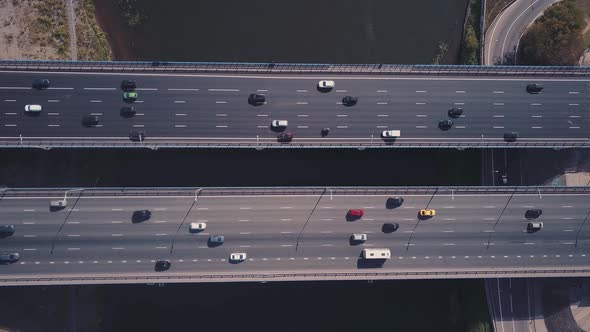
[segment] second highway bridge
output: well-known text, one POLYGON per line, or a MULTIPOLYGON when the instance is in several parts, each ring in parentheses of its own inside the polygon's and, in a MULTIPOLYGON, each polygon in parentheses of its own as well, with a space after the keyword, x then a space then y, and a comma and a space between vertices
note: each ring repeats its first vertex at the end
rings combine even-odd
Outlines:
POLYGON ((547 276, 588 275, 590 271, 590 230, 586 224, 590 210, 590 189, 571 187, 538 188, 522 187, 420 188, 393 187, 389 188, 165 188, 142 189, 119 188, 68 191, 65 209, 49 210, 50 201, 64 198, 65 189, 6 189, 0 198, 0 221, 16 226, 15 234, 0 239, 0 253, 19 252, 19 262, 0 266, 1 284, 27 284, 186 281, 337 279, 494 277, 501 276, 547 276), (392 257, 380 266, 367 265, 360 255, 364 248, 390 248, 392 257), (526 231, 528 221, 524 214, 530 209, 542 209, 542 215, 535 220, 545 223, 541 230, 531 233, 526 231), (151 209, 151 218, 139 222, 132 220, 133 211, 151 209), (237 252, 247 253, 247 260, 237 264, 229 263, 229 255, 237 252), (154 272, 155 261, 164 259, 171 261, 170 270, 154 272), (363 209, 365 214, 358 220, 346 219, 348 209, 363 209), (225 235, 225 242, 218 247, 207 243, 210 235, 225 235), (206 222, 206 229, 197 233, 189 233, 189 223, 206 222), (431 219, 418 219, 418 211, 425 208, 437 210, 431 219), (403 197, 405 202, 399 207, 386 206, 387 199, 394 196, 403 197), (367 234, 365 243, 354 243, 349 240, 353 233, 367 234), (400 228, 393 232, 383 232, 383 223, 398 223, 400 228))
POLYGON ((582 78, 553 77, 549 78, 457 76, 453 77, 421 76, 319 74, 177 74, 22 72, 1 72, 0 77, 0 147, 56 147, 60 146, 101 147, 423 147, 589 147, 588 81, 582 78), (121 82, 126 79, 136 80, 138 99, 132 105, 122 100, 121 82), (288 120, 286 131, 295 135, 290 143, 277 142, 278 131, 273 131, 270 125, 273 120, 288 120), (448 110, 456 107, 464 110, 449 130, 440 130, 439 121, 450 120, 448 110), (317 90, 318 80, 333 79, 336 87, 326 94, 317 90), (248 96, 253 93, 266 95, 266 103, 259 106, 248 105, 248 96), (52 85, 46 90, 32 89, 31 84, 34 79, 49 79, 52 85), (541 94, 527 94, 526 85, 539 82, 545 87, 541 94), (385 130, 400 130, 401 136, 394 140, 382 140, 381 133, 385 130), (100 124, 90 127, 82 125, 82 118, 89 115, 97 116, 100 124), (37 115, 25 115, 25 105, 42 105, 42 111, 37 115), (126 106, 135 106, 137 114, 132 117, 121 117, 120 109, 126 106), (355 106, 343 106, 342 99, 346 96, 359 97, 355 106), (143 131, 142 142, 130 142, 129 135, 133 132, 143 131), (518 139, 514 142, 506 142, 503 135, 508 132, 518 132, 518 139), (331 128, 329 135, 320 135, 323 128, 331 128))

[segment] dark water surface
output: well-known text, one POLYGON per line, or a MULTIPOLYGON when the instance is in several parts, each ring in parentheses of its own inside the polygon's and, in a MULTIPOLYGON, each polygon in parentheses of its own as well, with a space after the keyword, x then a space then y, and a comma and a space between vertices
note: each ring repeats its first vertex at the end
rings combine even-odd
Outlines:
POLYGON ((137 9, 148 19, 136 28, 124 28, 119 10, 115 4, 118 0, 95 0, 99 20, 103 29, 107 32, 117 60, 221 61, 264 62, 349 63, 384 63, 417 64, 430 63, 437 51, 437 42, 446 42, 450 47, 444 63, 455 63, 461 38, 467 0, 366 0, 362 1, 346 0, 258 0, 254 1, 230 0, 137 0, 137 9))
POLYGON ((79 187, 136 186, 140 187, 185 186, 377 186, 480 185, 480 150, 429 149, 407 150, 403 149, 391 150, 381 149, 360 151, 356 150, 271 150, 257 151, 253 149, 233 150, 180 149, 142 150, 100 150, 53 149, 48 151, 38 149, 0 150, 0 186, 17 187, 79 187))

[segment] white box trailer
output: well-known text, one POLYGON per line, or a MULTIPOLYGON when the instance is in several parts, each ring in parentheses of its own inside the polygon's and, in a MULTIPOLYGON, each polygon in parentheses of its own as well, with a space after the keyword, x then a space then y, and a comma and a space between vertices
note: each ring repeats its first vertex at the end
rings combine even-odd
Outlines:
POLYGON ((388 259, 391 257, 391 253, 389 249, 385 248, 366 248, 368 249, 363 249, 362 256, 365 259, 388 259))

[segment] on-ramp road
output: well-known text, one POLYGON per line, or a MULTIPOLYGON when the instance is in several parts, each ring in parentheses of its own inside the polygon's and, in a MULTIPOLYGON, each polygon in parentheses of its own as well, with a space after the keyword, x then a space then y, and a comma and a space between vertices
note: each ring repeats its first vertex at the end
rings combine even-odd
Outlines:
POLYGON ((548 8, 559 0, 516 0, 495 18, 491 25, 487 29, 485 33, 484 58, 484 64, 489 65, 500 64, 506 54, 512 53, 516 54, 519 43, 522 36, 528 27, 548 8))

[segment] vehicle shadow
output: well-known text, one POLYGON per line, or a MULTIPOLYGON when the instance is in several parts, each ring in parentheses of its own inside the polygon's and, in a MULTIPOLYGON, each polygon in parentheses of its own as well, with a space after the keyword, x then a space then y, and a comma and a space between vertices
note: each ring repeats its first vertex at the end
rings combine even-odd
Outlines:
POLYGON ((382 268, 386 260, 387 259, 364 259, 360 256, 357 261, 357 268, 360 269, 381 268, 382 268))
POLYGON ((208 240, 207 243, 207 245, 209 248, 213 248, 221 246, 223 243, 216 242, 212 242, 208 240))
POLYGON ((286 129, 286 127, 276 127, 270 126, 270 130, 275 133, 280 133, 285 131, 286 129))
POLYGON ((133 224, 145 222, 145 221, 149 220, 149 217, 145 217, 140 215, 134 214, 133 214, 131 218, 133 224))
POLYGON ((386 201, 386 209, 394 209, 400 206, 400 204, 397 204, 393 198, 388 198, 386 201))
POLYGON ((363 243, 363 241, 357 241, 355 240, 351 237, 349 237, 349 244, 352 246, 357 246, 363 243))
POLYGON ((362 218, 358 216, 354 216, 347 214, 345 218, 346 218, 346 221, 351 222, 356 221, 362 218))
POLYGON ((0 239, 8 238, 9 237, 13 235, 12 233, 0 233, 0 239))
POLYGON ((65 206, 50 206, 49 209, 50 212, 55 212, 65 209, 65 206))
POLYGON ((382 138, 383 141, 385 145, 392 145, 396 142, 396 138, 382 138))

